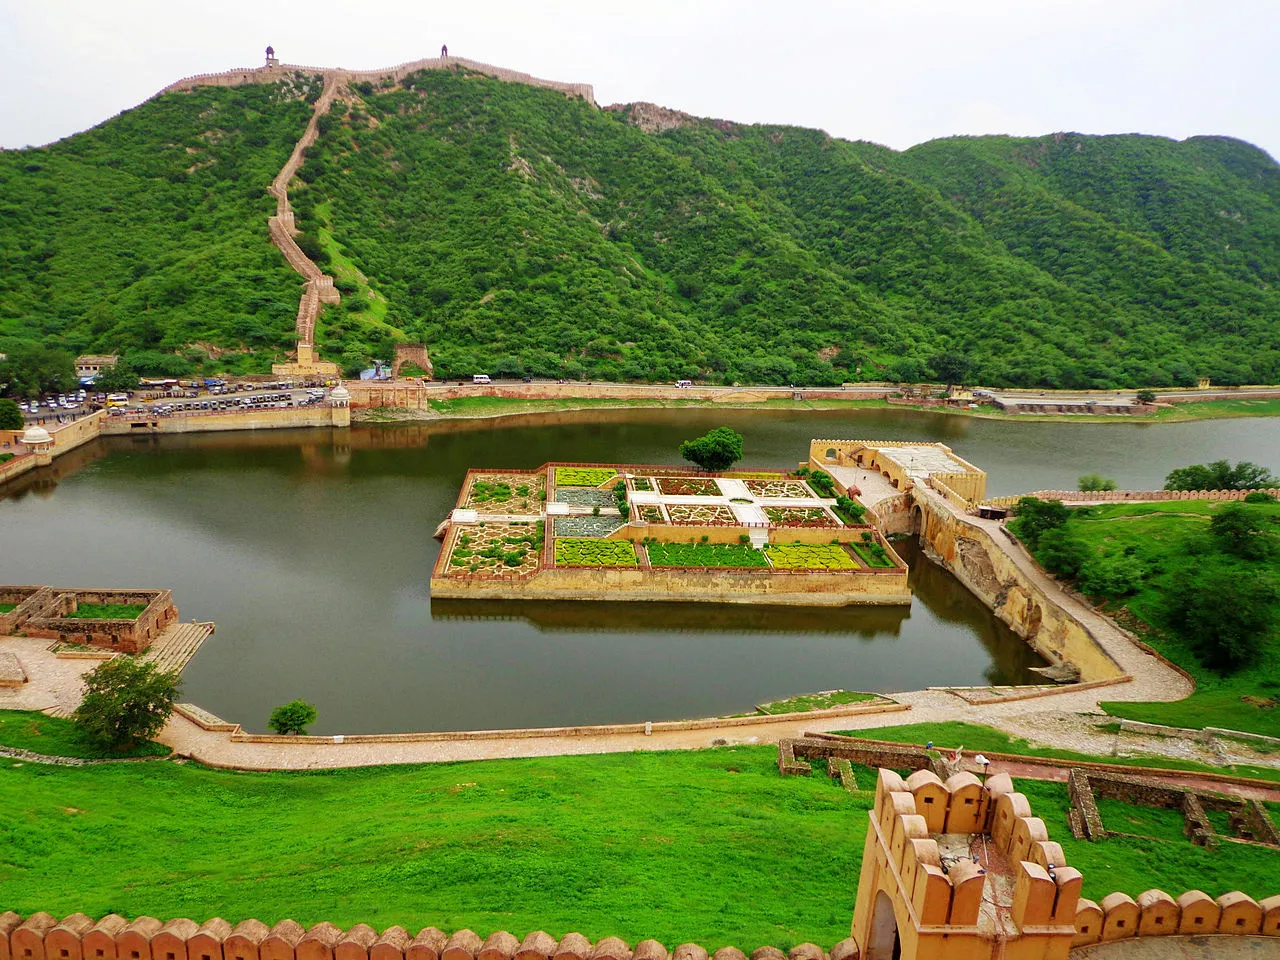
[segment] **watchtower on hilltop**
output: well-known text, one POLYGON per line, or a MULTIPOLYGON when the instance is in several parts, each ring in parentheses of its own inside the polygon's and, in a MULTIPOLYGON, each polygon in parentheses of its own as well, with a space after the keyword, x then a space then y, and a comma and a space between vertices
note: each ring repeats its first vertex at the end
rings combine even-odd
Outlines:
POLYGON ((275 54, 273 47, 268 45, 265 52, 265 64, 266 68, 279 67, 279 61, 275 54))

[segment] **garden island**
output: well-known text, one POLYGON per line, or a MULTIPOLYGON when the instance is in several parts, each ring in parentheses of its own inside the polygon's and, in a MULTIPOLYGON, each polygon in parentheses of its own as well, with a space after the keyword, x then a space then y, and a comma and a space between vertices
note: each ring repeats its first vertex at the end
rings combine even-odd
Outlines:
POLYGON ((431 578, 432 596, 522 599, 644 600, 837 605, 854 603, 909 604, 906 566, 866 516, 866 507, 837 490, 833 478, 822 470, 705 472, 667 466, 548 464, 530 472, 469 470, 456 507, 438 531, 445 541, 431 578))

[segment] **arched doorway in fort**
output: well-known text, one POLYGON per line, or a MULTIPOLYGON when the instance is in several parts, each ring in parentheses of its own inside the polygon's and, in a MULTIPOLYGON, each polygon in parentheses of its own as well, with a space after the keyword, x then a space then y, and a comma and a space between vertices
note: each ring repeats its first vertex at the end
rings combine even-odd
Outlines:
POLYGON ((899 960, 901 953, 901 943, 892 900, 885 891, 881 890, 877 895, 873 910, 866 951, 865 960, 899 960))

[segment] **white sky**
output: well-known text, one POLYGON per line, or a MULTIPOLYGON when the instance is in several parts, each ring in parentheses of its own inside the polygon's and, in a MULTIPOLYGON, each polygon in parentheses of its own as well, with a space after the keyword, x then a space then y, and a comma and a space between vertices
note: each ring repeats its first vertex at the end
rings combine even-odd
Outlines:
POLYGON ((1064 130, 1092 133, 1142 132, 1181 138, 1196 134, 1228 134, 1251 142, 1280 157, 1280 0, 790 0, 641 0, 629 3, 520 0, 292 0, 0 0, 0 147, 45 143, 94 125, 182 76, 259 64, 269 42, 286 63, 377 68, 436 54, 444 41, 452 53, 557 80, 592 83, 599 104, 645 100, 704 116, 822 128, 835 135, 904 147, 944 135, 997 133, 1035 135, 1064 130))

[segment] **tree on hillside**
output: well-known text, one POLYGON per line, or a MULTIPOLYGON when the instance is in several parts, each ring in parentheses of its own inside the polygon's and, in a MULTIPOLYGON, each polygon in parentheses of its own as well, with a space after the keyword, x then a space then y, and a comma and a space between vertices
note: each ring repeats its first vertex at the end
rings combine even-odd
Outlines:
POLYGON ((1095 472, 1078 477, 1078 490, 1084 492, 1113 491, 1117 489, 1117 485, 1114 479, 1103 477, 1095 472))
POLYGON ((1166 490, 1194 491, 1203 490, 1243 490, 1276 487, 1280 482, 1266 467, 1243 460, 1233 466, 1225 459, 1207 464, 1191 465, 1173 470, 1168 474, 1164 486, 1166 490))
POLYGON ((130 362, 121 358, 115 365, 102 369, 94 382, 95 389, 107 392, 126 391, 138 389, 139 383, 139 377, 135 369, 130 362))
POLYGON ((300 735, 305 734, 308 726, 316 721, 318 714, 317 707, 302 699, 298 699, 274 708, 267 723, 271 729, 281 735, 300 735))
POLYGON ((74 358, 68 351, 31 344, 9 349, 7 359, 0 361, 0 395, 12 397, 33 397, 41 394, 63 392, 73 388, 76 382, 74 371, 74 358))
POLYGON ((71 718, 88 739, 110 749, 123 750, 150 739, 162 729, 172 712, 181 684, 178 673, 161 672, 152 662, 129 656, 117 656, 96 668, 85 676, 85 696, 71 718))
POLYGON ((1197 655, 1207 666, 1224 674, 1232 673, 1255 661, 1275 625, 1274 605, 1278 595, 1274 584, 1262 576, 1242 577, 1236 569, 1229 567, 1211 567, 1185 573, 1167 594, 1167 616, 1173 624, 1191 643, 1197 655))
POLYGON ((24 422, 22 412, 16 401, 8 398, 0 398, 0 429, 9 430, 19 430, 23 428, 24 422))
POLYGON ((1223 551, 1245 560, 1263 560, 1274 552, 1276 541, 1275 533, 1268 529, 1270 519, 1255 509, 1238 503, 1229 503, 1210 519, 1210 533, 1223 551))
POLYGON ((935 377, 949 386, 954 384, 963 383, 968 377, 972 368, 972 363, 965 355, 954 353, 941 353, 930 358, 929 364, 935 377))
POLYGON ((680 446, 681 456, 706 470, 713 471, 726 470, 743 457, 743 437, 727 426, 721 426, 713 429, 701 437, 682 442, 680 446))
POLYGON ((1068 521, 1070 510, 1059 501, 1055 500, 1043 501, 1035 497, 1021 497, 1016 504, 1016 517, 1009 525, 1010 529, 1025 542, 1031 551, 1035 552, 1043 535, 1050 530, 1063 526, 1068 521))

